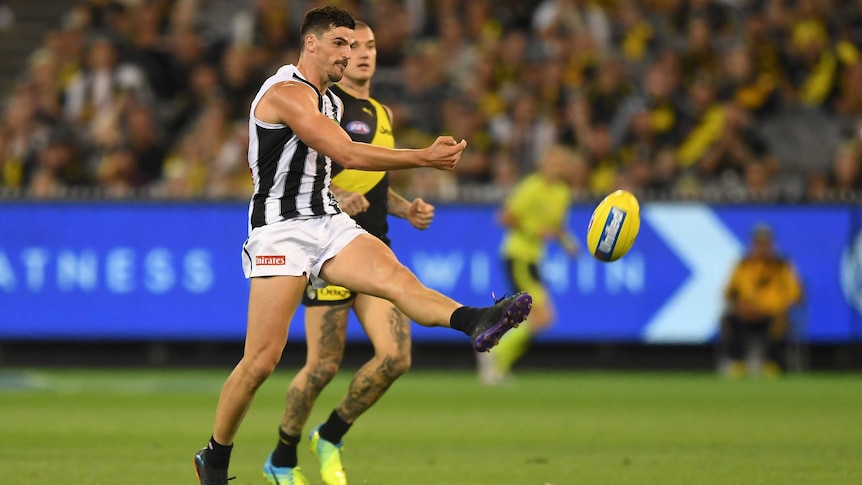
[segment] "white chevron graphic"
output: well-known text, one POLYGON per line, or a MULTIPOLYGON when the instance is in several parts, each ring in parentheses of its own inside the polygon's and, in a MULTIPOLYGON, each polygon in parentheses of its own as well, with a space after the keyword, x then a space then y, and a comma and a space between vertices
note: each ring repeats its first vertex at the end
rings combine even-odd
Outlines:
POLYGON ((684 205, 652 204, 645 207, 642 213, 644 219, 691 271, 691 275, 654 315, 644 328, 643 337, 645 341, 656 343, 701 343, 709 340, 715 333, 723 307, 723 290, 733 266, 743 254, 744 247, 719 219, 709 207, 700 204, 684 205))

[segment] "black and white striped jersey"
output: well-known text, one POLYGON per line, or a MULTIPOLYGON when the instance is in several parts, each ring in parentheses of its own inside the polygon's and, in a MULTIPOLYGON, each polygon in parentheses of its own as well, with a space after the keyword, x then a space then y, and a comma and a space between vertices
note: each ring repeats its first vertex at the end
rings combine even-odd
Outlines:
POLYGON ((293 81, 306 84, 317 93, 319 111, 338 124, 343 114, 342 101, 328 89, 323 93, 305 79, 294 65, 285 65, 265 81, 251 104, 249 123, 249 144, 248 159, 254 186, 254 190, 249 209, 249 232, 254 228, 291 218, 320 216, 342 212, 329 188, 331 180, 331 160, 305 144, 287 124, 273 124, 260 121, 254 115, 257 104, 269 88, 280 82, 293 81))

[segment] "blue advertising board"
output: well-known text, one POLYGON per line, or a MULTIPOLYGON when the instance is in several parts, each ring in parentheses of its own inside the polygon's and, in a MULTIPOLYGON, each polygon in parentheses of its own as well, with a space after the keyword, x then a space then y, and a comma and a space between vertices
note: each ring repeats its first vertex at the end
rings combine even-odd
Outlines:
MULTIPOLYGON (((245 204, 198 204, 6 203, 0 206, 0 339, 232 340, 243 338, 249 285, 242 275, 240 250, 246 234, 245 204)), ((744 254, 751 227, 762 222, 772 225, 780 251, 794 262, 805 287, 805 332, 811 341, 841 342, 862 340, 862 237, 857 237, 862 211, 851 206, 710 206, 698 204, 644 204, 640 234, 631 252, 615 263, 601 263, 584 254, 572 259, 552 244, 541 270, 556 304, 557 323, 540 338, 545 341, 574 342, 611 341, 661 343, 703 343, 714 338, 722 308, 722 290, 734 262, 744 254)), ((487 305, 509 288, 497 250, 503 234, 494 221, 495 206, 437 206, 435 221, 427 231, 418 231, 404 221, 392 220, 390 233, 396 254, 425 284, 469 305, 487 305)), ((413 325, 414 337, 422 341, 458 341, 466 338, 455 331, 413 325)), ((575 206, 569 220, 572 231, 582 239, 593 207, 575 206)), ((298 315, 292 323, 290 339, 303 339, 302 319, 298 315)), ((364 340, 361 328, 353 321, 348 332, 350 340, 364 340)))

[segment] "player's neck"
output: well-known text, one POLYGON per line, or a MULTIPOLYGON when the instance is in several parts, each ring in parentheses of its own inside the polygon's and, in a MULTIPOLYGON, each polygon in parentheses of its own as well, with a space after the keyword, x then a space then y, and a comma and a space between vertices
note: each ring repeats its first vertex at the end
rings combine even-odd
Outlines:
POLYGON ((322 93, 332 84, 329 80, 328 76, 324 73, 318 72, 313 65, 304 63, 302 57, 296 64, 297 69, 305 79, 322 93))
POLYGON ((358 99, 368 99, 370 96, 370 80, 362 81, 357 81, 346 78, 348 77, 343 77, 338 83, 339 87, 352 96, 358 99))

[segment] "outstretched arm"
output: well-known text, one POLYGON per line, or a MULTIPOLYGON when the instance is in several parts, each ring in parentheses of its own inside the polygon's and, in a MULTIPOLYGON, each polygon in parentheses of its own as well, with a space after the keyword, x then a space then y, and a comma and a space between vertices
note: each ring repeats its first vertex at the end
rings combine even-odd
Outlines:
POLYGON ((293 131, 305 144, 336 161, 346 168, 365 170, 392 170, 416 167, 431 167, 443 170, 453 170, 466 146, 466 141, 457 142, 451 137, 446 136, 440 137, 430 146, 424 149, 391 149, 352 141, 347 133, 338 125, 318 111, 316 94, 309 86, 294 82, 284 82, 272 86, 265 94, 257 106, 254 114, 259 120, 270 123, 287 123, 293 131))

